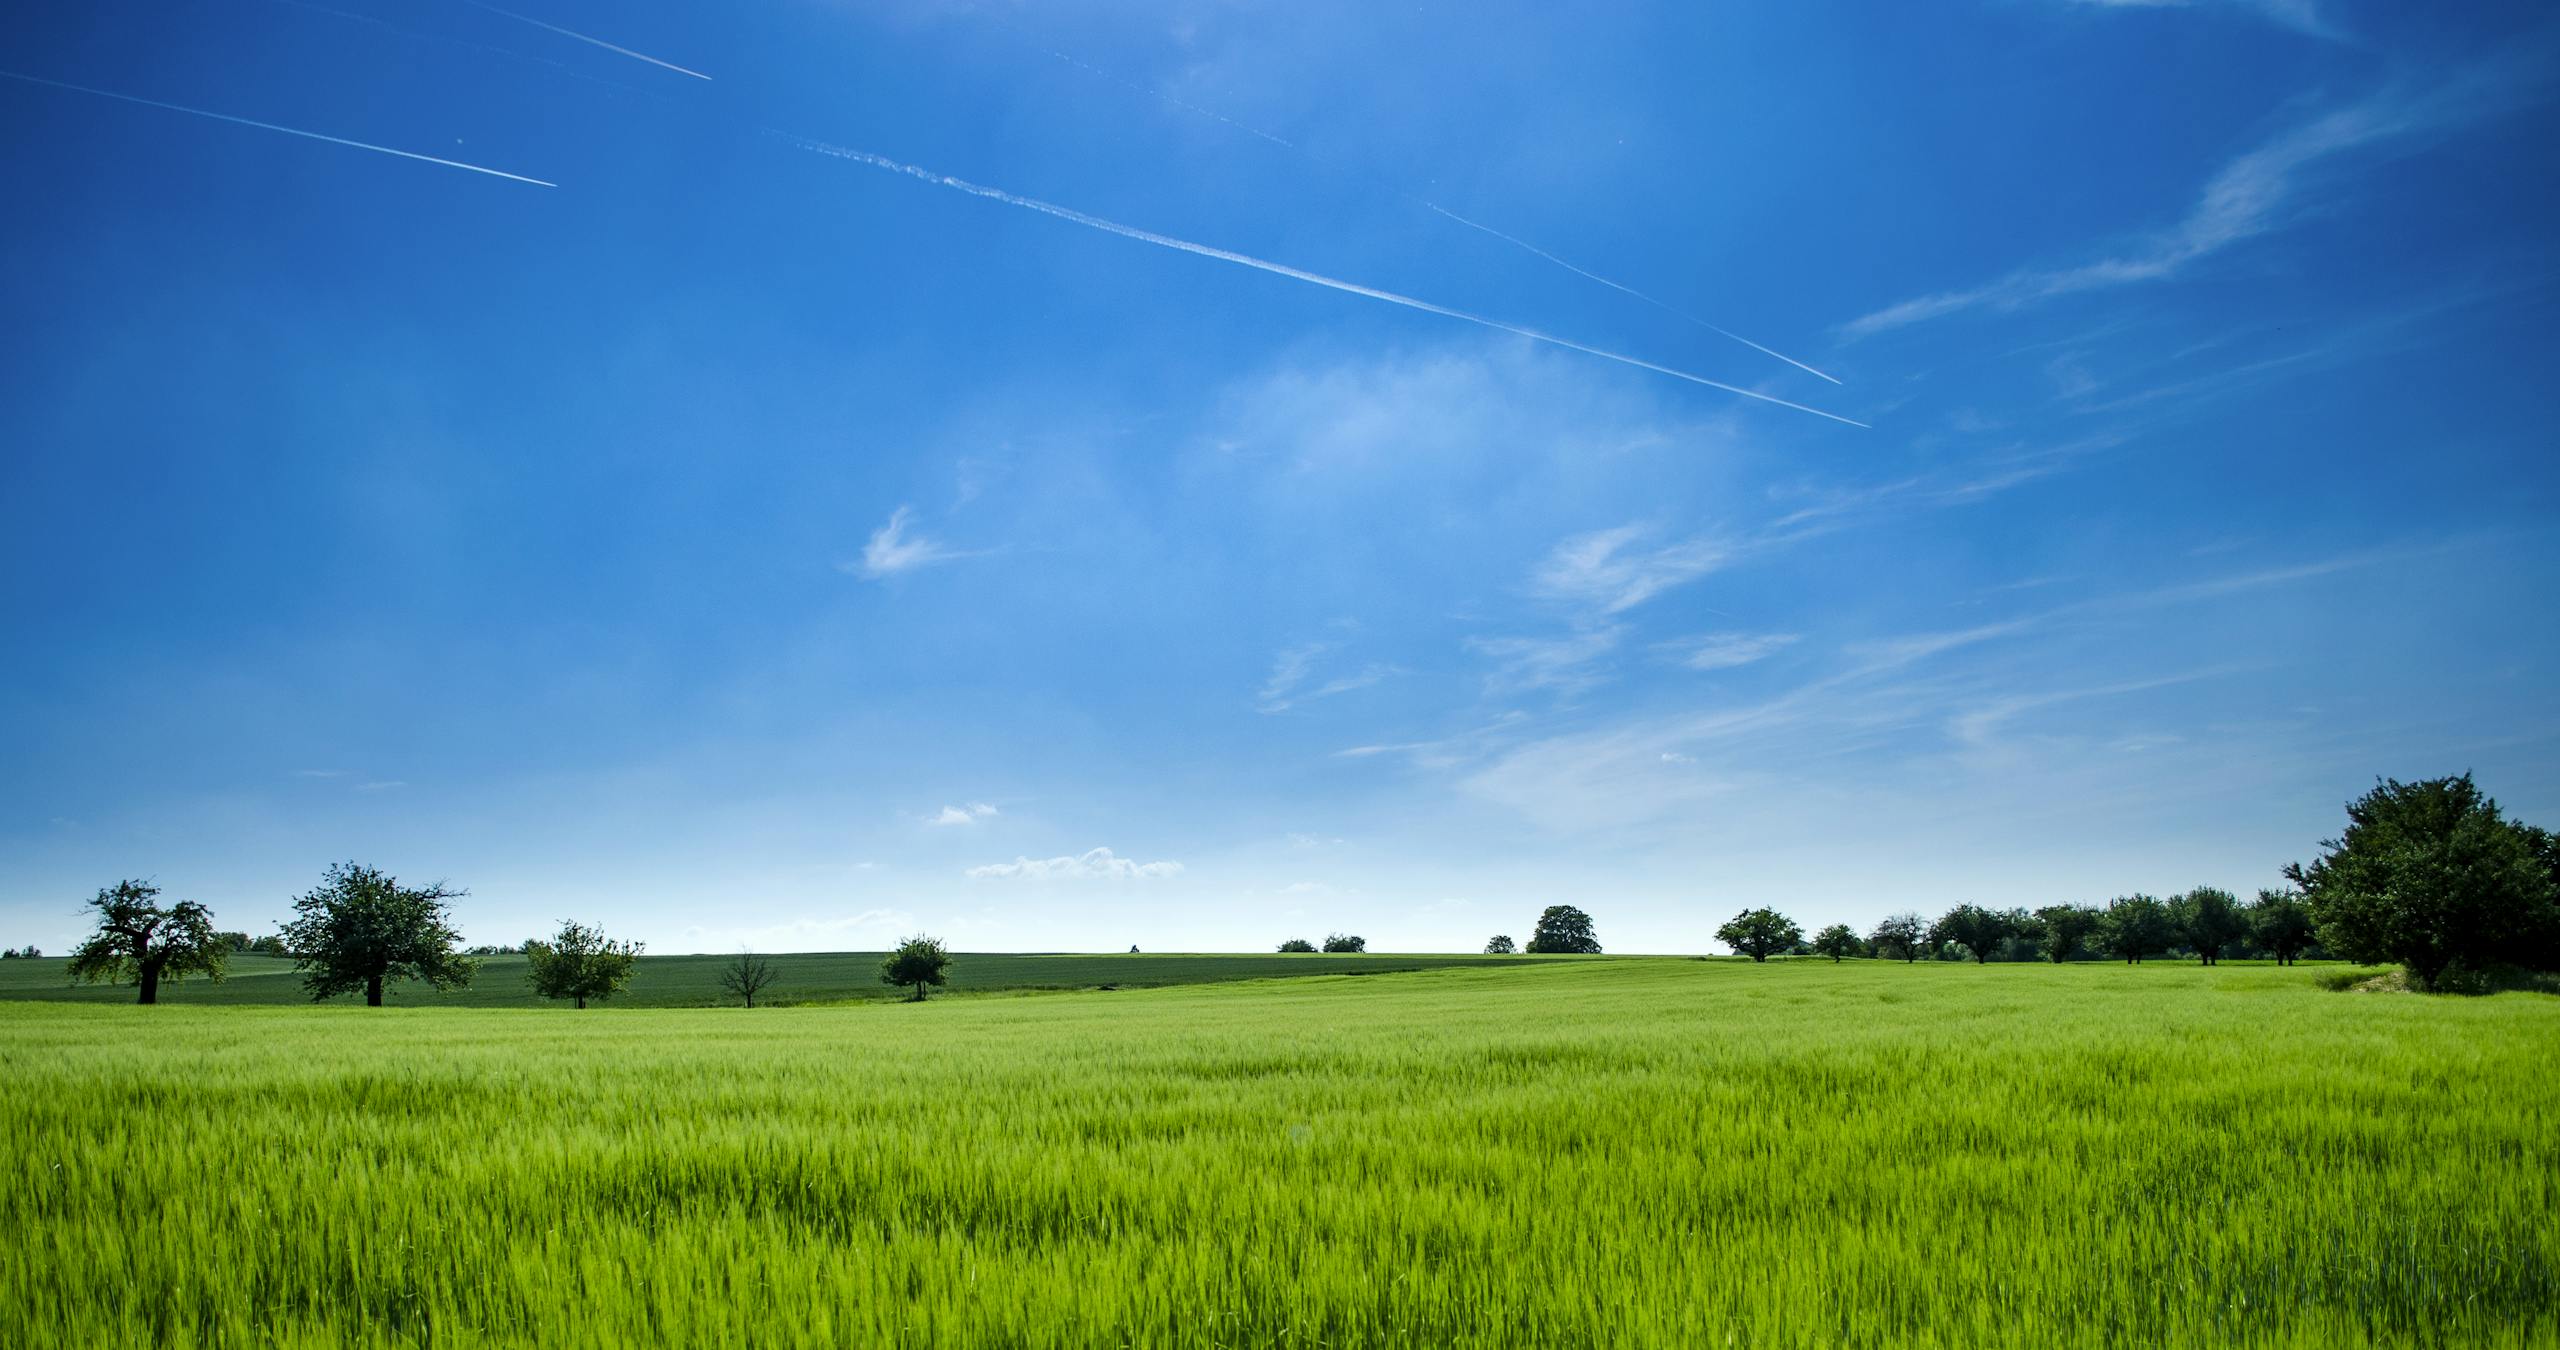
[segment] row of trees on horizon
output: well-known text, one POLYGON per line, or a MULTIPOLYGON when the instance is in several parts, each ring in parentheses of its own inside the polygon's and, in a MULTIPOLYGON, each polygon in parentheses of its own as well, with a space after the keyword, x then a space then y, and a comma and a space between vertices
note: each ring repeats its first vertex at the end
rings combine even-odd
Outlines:
MULTIPOLYGON (((1786 954, 1848 958, 2066 961, 2095 954, 2135 962, 2184 950, 2208 966, 2237 951, 2261 951, 2286 964, 2315 949, 2362 964, 2402 964, 2419 988, 2460 987, 2500 968, 2560 969, 2560 834, 2508 820, 2467 775, 2406 784, 2387 779, 2348 806, 2349 826, 2312 863, 2287 866, 2288 890, 2262 890, 2251 903, 2209 885, 2163 899, 2135 893, 2100 906, 2073 904, 1999 910, 1962 903, 1931 921, 1916 913, 1893 914, 1865 935, 1837 922, 1808 937, 1794 920, 1771 908, 1746 909, 1718 929, 1715 939, 1756 962, 1786 954)), ((351 862, 332 866, 275 935, 259 939, 215 929, 210 909, 191 900, 162 905, 157 886, 127 879, 88 901, 96 926, 67 963, 71 980, 136 984, 140 1003, 156 1003, 160 985, 198 974, 219 980, 234 951, 290 956, 314 1001, 361 992, 368 1006, 381 1006, 389 984, 416 980, 443 991, 468 985, 483 954, 522 952, 535 993, 582 1008, 623 988, 643 948, 576 921, 520 946, 463 948, 448 907, 465 893, 440 883, 407 887, 382 871, 351 862)), ((881 980, 923 999, 929 987, 945 984, 951 954, 939 940, 918 935, 882 961, 881 980)), ((1526 953, 1600 954, 1592 917, 1574 905, 1552 905, 1539 915, 1526 953)), ((750 1005, 774 977, 769 961, 741 952, 723 973, 723 986, 750 1005)), ((1334 932, 1321 952, 1364 953, 1365 938, 1334 932)), ((1487 955, 1520 951, 1507 933, 1487 941, 1487 955)), ((1282 953, 1319 951, 1303 938, 1280 943, 1282 953)), ((12 959, 41 955, 31 946, 0 953, 12 959)))

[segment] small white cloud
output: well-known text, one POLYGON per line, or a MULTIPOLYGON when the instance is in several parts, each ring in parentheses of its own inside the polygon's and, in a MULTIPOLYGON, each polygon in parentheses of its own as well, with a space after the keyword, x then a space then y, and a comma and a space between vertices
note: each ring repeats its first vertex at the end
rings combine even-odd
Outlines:
POLYGON ((934 826, 959 826, 972 824, 999 815, 999 810, 990 804, 982 802, 971 802, 964 806, 945 805, 935 816, 927 818, 926 824, 934 826))
POLYGON ((1686 765, 1696 763, 1695 757, 1687 754, 1675 751, 1665 751, 1660 754, 1660 762, 1676 765, 1686 765))
POLYGON ((1532 587, 1541 596, 1596 608, 1601 615, 1613 615, 1636 606, 1655 595, 1706 574, 1732 556, 1729 547, 1702 538, 1677 541, 1655 548, 1633 547, 1652 533, 1648 526, 1631 524, 1572 537, 1561 542, 1533 576, 1532 587))
POLYGON ((900 505, 883 526, 873 532, 858 563, 839 563, 839 569, 874 581, 936 563, 971 555, 948 549, 919 533, 909 534, 910 506, 900 505))
POLYGON ((1707 671, 1737 667, 1762 660, 1798 642, 1800 635, 1784 633, 1727 633, 1708 634, 1656 644, 1656 649, 1670 655, 1680 664, 1694 670, 1707 671))
POLYGON ((1098 847, 1080 855, 1041 859, 1020 857, 1009 863, 988 864, 967 868, 965 875, 974 879, 996 879, 1038 881, 1063 880, 1135 880, 1164 878, 1182 873, 1183 865, 1176 861, 1141 862, 1118 856, 1108 847, 1098 847))

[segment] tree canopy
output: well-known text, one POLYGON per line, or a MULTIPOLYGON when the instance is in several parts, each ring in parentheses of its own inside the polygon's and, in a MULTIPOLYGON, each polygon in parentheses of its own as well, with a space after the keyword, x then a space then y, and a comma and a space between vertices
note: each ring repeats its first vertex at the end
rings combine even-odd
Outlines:
POLYGON ((1534 954, 1598 954, 1602 951, 1590 916, 1575 906, 1559 904, 1547 907, 1537 920, 1525 951, 1534 954))
POLYGON ((131 983, 138 985, 138 1003, 156 1004, 161 981, 176 983, 195 973, 219 981, 223 976, 231 944, 213 928, 210 911, 194 901, 180 901, 164 907, 157 902, 158 888, 144 881, 125 880, 99 891, 86 905, 97 914, 95 931, 73 951, 66 971, 73 981, 131 983))
POLYGON ((2197 954, 2202 964, 2217 965, 2223 949, 2245 939, 2250 926, 2237 898, 2229 892, 2209 886, 2199 886, 2169 901, 2178 933, 2197 954))
POLYGON ((1499 934, 1489 939, 1483 949, 1484 954, 1495 955, 1507 955, 1516 953, 1517 947, 1512 937, 1506 934, 1499 934))
POLYGON ((2177 925, 2167 906, 2154 897, 2139 893, 2112 900, 2101 918, 2095 935, 2102 949, 2131 963, 2139 963, 2145 956, 2166 951, 2177 936, 2177 925))
POLYGON ((1813 940, 1813 949, 1818 954, 1830 957, 1836 964, 1845 958, 1864 955, 1865 945, 1854 929, 1844 923, 1836 923, 1820 931, 1813 940))
POLYGON ((600 929, 566 921, 551 939, 525 943, 523 950, 528 959, 528 979, 535 993, 551 1000, 569 999, 577 1009, 584 1009, 590 999, 603 1000, 618 992, 631 976, 643 946, 635 941, 616 941, 606 938, 600 929))
POLYGON ((2507 820, 2467 774, 2410 783, 2386 780, 2348 805, 2349 827, 2311 862, 2288 865, 2286 875, 2300 890, 2322 947, 2352 961, 2401 963, 2420 986, 2434 987, 2455 967, 2476 971, 2503 964, 2549 964, 2560 915, 2552 868, 2542 855, 2540 832, 2507 820))
POLYGON ((2315 928, 2308 911, 2297 894, 2287 890, 2261 889, 2256 902, 2249 908, 2250 940, 2273 955, 2280 965, 2291 964, 2299 953, 2311 945, 2315 936, 2315 928))
POLYGON ((940 986, 946 983, 950 955, 942 940, 918 934, 903 941, 883 962, 881 977, 883 983, 899 987, 913 987, 912 1001, 925 1002, 928 986, 940 986))
POLYGON ((2076 954, 2096 930, 2102 917, 2099 911, 2087 906, 2072 904, 2057 904, 2036 909, 2033 916, 2034 936, 2042 953, 2055 963, 2062 963, 2076 954))
POLYGON ((741 997, 746 1007, 753 1008, 757 994, 774 982, 776 975, 771 962, 766 958, 748 951, 740 951, 721 971, 721 985, 726 992, 741 997))
POLYGON ((1742 911, 1718 929, 1716 939, 1732 948, 1737 954, 1749 956, 1754 962, 1765 962, 1767 956, 1788 950, 1802 939, 1801 929, 1791 920, 1773 909, 1759 908, 1742 911))
POLYGON ((1914 961, 1927 942, 1928 924, 1921 914, 1904 912, 1887 917, 1876 926, 1870 937, 1879 955, 1903 960, 1907 963, 1914 961))
POLYGON ((1279 944, 1277 951, 1283 954, 1315 953, 1319 950, 1314 943, 1302 938, 1292 938, 1279 944))
POLYGON ((1961 904, 1948 911, 1931 927, 1929 937, 1933 945, 1952 943, 1968 951, 1978 963, 1984 963, 2011 937, 2017 935, 2021 926, 2016 915, 1995 911, 1974 904, 1961 904))
POLYGON ((461 936, 450 922, 447 903, 468 893, 439 883, 408 888, 381 870, 350 862, 330 866, 319 887, 295 901, 296 918, 284 925, 283 936, 303 974, 303 986, 314 1002, 362 989, 368 1006, 381 1006, 388 983, 419 979, 440 990, 467 986, 478 964, 457 952, 461 936))
POLYGON ((1366 951, 1366 938, 1358 935, 1332 933, 1323 941, 1322 950, 1327 953, 1362 953, 1366 951))

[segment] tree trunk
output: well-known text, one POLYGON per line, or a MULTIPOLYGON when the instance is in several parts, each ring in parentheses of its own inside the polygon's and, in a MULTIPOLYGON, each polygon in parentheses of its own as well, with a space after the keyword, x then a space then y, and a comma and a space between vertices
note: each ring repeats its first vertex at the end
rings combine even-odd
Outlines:
POLYGON ((573 1004, 575 1009, 580 1010, 584 1010, 586 1006, 585 996, 582 994, 573 995, 573 1004))
POLYGON ((366 1003, 370 1008, 383 1006, 384 976, 377 974, 366 977, 366 1003))
POLYGON ((141 966, 139 974, 139 1004, 146 1005, 156 1004, 160 979, 160 967, 155 963, 147 963, 141 966))

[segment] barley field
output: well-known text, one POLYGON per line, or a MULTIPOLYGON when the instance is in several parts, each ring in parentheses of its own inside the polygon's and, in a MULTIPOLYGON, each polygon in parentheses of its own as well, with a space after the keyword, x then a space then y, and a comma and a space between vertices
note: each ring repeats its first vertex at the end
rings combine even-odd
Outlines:
POLYGON ((935 1001, 745 1010, 109 1006, 0 1002, 0 1345, 476 1346, 2267 1346, 2560 1345, 2560 998, 2525 993, 2470 1000, 2327 992, 2307 969, 1691 961, 1666 957, 935 1001))

